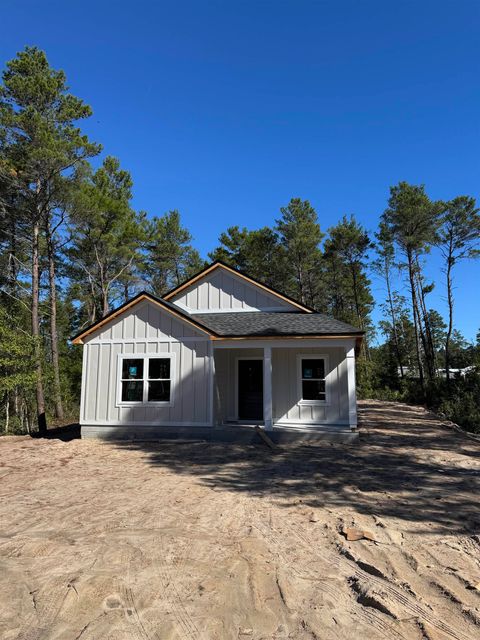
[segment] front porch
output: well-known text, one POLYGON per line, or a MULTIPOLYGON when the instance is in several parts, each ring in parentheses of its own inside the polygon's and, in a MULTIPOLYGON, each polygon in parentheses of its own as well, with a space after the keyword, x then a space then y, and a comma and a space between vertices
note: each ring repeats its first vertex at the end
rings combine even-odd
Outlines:
POLYGON ((316 435, 332 433, 355 433, 357 426, 357 414, 355 388, 355 344, 353 340, 339 339, 230 340, 213 341, 213 357, 212 422, 215 429, 249 431, 249 425, 261 425, 272 434, 277 432, 298 437, 298 433, 316 435))

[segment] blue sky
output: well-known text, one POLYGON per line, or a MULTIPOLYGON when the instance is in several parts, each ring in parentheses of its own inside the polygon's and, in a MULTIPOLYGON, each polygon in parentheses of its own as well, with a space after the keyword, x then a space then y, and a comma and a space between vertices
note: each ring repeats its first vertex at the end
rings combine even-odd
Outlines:
MULTIPOLYGON (((2 30, 0 60, 2 64, 28 43, 45 49, 52 65, 66 71, 71 90, 92 106, 95 114, 83 129, 133 173, 136 207, 158 215, 177 207, 204 257, 216 244, 219 233, 234 223, 252 228, 272 224, 279 211, 293 196, 311 200, 324 231, 344 214, 354 214, 372 232, 386 204, 389 186, 401 180, 425 184, 432 199, 448 199, 463 193, 479 197, 479 117, 480 3, 476 0, 398 1, 267 1, 113 2, 84 0, 80 3, 3 0, 0 7, 2 30)), ((457 271, 456 324, 471 340, 480 326, 479 261, 462 265, 457 271)), ((428 273, 437 284, 430 306, 446 311, 439 257, 434 253, 429 259, 428 273)), ((381 283, 374 282, 376 298, 382 297, 381 283)))

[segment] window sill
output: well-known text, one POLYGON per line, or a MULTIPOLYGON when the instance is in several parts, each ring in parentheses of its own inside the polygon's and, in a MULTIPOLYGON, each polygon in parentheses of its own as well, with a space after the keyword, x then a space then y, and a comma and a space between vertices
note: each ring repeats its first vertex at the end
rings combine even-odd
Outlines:
POLYGON ((115 407, 153 407, 155 406, 170 407, 174 406, 172 401, 154 401, 150 402, 136 401, 129 402, 125 401, 116 403, 115 407))
POLYGON ((328 406, 331 404, 327 401, 307 400, 306 400, 301 399, 297 404, 299 405, 306 406, 328 406))

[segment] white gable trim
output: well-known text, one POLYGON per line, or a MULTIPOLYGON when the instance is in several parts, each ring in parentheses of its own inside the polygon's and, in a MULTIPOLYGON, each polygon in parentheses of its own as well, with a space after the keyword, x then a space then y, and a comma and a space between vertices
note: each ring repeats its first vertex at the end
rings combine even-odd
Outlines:
POLYGON ((92 340, 100 329, 104 328, 115 319, 135 307, 137 312, 139 307, 144 301, 158 307, 173 316, 177 320, 192 327, 196 331, 207 336, 211 336, 211 333, 204 327, 197 325, 195 321, 191 321, 187 318, 183 316, 181 309, 177 312, 169 306, 164 304, 161 300, 153 297, 148 294, 142 294, 130 301, 90 327, 86 329, 72 340, 72 344, 83 344, 87 341, 92 340))
MULTIPOLYGON (((284 311, 286 307, 293 307, 312 314, 312 309, 284 295, 238 271, 222 263, 213 263, 203 271, 165 295, 163 299, 173 302, 180 307, 181 305, 175 300, 189 293, 195 288, 195 285, 199 286, 205 279, 213 275, 215 271, 220 270, 255 289, 259 290, 263 295, 275 298, 282 301, 285 305, 280 308, 284 311)), ((209 308, 208 311, 215 312, 215 308, 209 308)), ((233 311, 238 311, 236 307, 233 311)))

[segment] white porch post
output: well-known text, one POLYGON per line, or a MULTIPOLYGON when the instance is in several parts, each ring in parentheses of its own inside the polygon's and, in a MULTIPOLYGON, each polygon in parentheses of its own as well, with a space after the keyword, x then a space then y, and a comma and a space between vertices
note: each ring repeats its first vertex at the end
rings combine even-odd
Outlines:
POLYGON ((355 351, 353 347, 346 350, 347 371, 348 389, 349 413, 349 423, 352 430, 356 429, 357 425, 357 414, 356 391, 355 368, 355 351))
POLYGON ((215 373, 215 364, 213 343, 211 340, 208 344, 209 364, 209 421, 212 427, 216 425, 215 404, 215 388, 216 384, 215 373))
POLYGON ((273 430, 272 409, 272 363, 271 359, 272 355, 272 349, 270 345, 264 346, 263 373, 263 403, 264 425, 266 430, 273 430))

